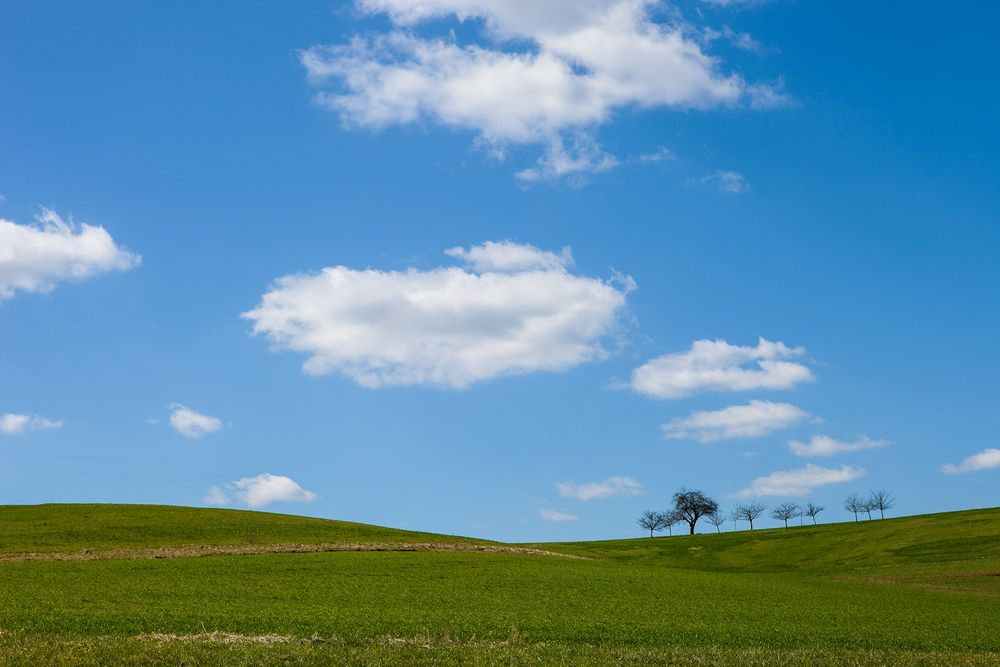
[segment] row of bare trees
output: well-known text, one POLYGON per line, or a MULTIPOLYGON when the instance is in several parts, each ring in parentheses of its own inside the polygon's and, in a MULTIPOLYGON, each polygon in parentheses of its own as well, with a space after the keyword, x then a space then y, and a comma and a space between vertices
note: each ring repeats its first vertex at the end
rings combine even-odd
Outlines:
POLYGON ((844 506, 847 511, 853 513, 857 523, 860 514, 867 513, 870 521, 872 518, 872 513, 877 509, 880 513, 880 517, 884 519, 884 512, 895 506, 895 499, 892 494, 884 490, 873 490, 867 498, 862 497, 855 493, 847 498, 844 506))
POLYGON ((704 516, 712 523, 719 516, 719 505, 715 500, 698 490, 689 490, 682 488, 672 496, 673 505, 671 509, 661 512, 650 510, 645 511, 639 519, 638 524, 643 528, 649 530, 651 538, 654 531, 660 531, 666 529, 672 536, 672 527, 680 522, 688 525, 690 534, 694 534, 697 522, 704 516))
MULTIPOLYGON (((721 527, 731 519, 734 524, 734 531, 738 529, 738 521, 746 521, 752 531, 754 522, 768 509, 768 505, 760 501, 737 505, 727 514, 721 512, 718 503, 701 491, 682 489, 673 495, 673 508, 663 511, 646 510, 639 518, 638 525, 649 532, 651 538, 654 532, 665 530, 672 536, 672 526, 685 522, 693 535, 697 521, 703 517, 721 533, 721 527)), ((856 522, 860 513, 868 513, 870 520, 875 510, 879 510, 882 519, 886 510, 894 507, 895 499, 891 493, 883 490, 873 490, 866 499, 854 493, 845 501, 845 509, 854 513, 856 522)), ((792 502, 784 502, 771 509, 771 518, 783 522, 786 529, 789 521, 799 517, 801 526, 804 517, 809 517, 816 524, 816 517, 826 509, 810 500, 805 506, 792 502)))

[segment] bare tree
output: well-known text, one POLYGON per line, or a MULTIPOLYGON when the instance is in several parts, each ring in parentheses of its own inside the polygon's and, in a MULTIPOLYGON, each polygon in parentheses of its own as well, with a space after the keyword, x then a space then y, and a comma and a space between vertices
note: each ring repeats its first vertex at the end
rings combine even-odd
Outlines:
POLYGON ((668 531, 668 535, 672 536, 672 526, 682 521, 682 519, 674 510, 668 510, 660 513, 661 518, 663 525, 668 531))
POLYGON ((867 512, 869 520, 873 519, 871 515, 872 511, 876 509, 874 502, 871 498, 863 499, 862 504, 862 510, 867 512))
POLYGON ((809 501, 804 511, 804 514, 812 518, 816 525, 816 516, 826 508, 823 506, 814 504, 812 501, 809 501))
POLYGON ((717 502, 699 490, 688 490, 683 488, 673 495, 674 512, 680 521, 685 521, 688 525, 692 536, 695 532, 696 523, 700 518, 715 513, 720 509, 717 502))
POLYGON ((788 526, 788 520, 800 515, 801 509, 799 504, 791 502, 786 502, 775 507, 771 514, 774 519, 783 521, 786 529, 788 526))
POLYGON ((750 530, 753 530, 753 520, 759 517, 767 508, 766 504, 760 501, 737 506, 734 511, 734 515, 740 520, 748 521, 750 526, 750 530))
POLYGON ((855 493, 850 495, 845 501, 844 507, 848 512, 852 512, 854 515, 856 523, 858 520, 858 514, 865 511, 865 501, 855 493))
POLYGON ((728 518, 724 513, 715 512, 714 513, 707 515, 706 518, 708 522, 717 528, 717 533, 721 533, 721 526, 726 522, 728 518))
POLYGON ((650 531, 650 536, 652 539, 654 531, 658 531, 663 529, 663 518, 660 512, 648 510, 643 512, 637 522, 640 527, 650 531))
POLYGON ((872 505, 874 509, 878 509, 880 512, 881 518, 884 519, 884 511, 885 511, 894 507, 895 499, 891 493, 881 489, 879 490, 872 490, 869 501, 872 505))
POLYGON ((734 531, 735 533, 738 529, 737 521, 741 520, 741 516, 738 511, 738 508, 737 508, 730 512, 729 517, 734 523, 734 531))

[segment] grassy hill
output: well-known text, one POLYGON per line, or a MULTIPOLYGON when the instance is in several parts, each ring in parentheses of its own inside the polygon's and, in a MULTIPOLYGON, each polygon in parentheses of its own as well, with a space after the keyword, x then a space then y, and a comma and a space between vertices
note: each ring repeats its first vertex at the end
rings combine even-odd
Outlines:
POLYGON ((565 553, 612 560, 650 562, 665 566, 727 572, 769 572, 792 571, 845 574, 861 569, 914 568, 931 564, 975 563, 982 560, 996 564, 1000 556, 1000 509, 986 509, 869 521, 799 526, 761 530, 660 538, 536 545, 565 553))
POLYGON ((0 663, 285 664, 290 661, 359 664, 998 664, 1000 636, 1000 510, 983 510, 866 522, 679 537, 529 546, 575 558, 521 551, 487 551, 494 543, 348 523, 262 513, 149 506, 52 505, 0 508, 0 663), (255 546, 254 554, 186 558, 208 545, 255 546), (281 553, 286 545, 324 545, 332 550, 312 553, 281 553), (103 558, 54 560, 53 556, 85 551, 103 558), (453 550, 399 550, 408 545, 454 545, 453 550), (338 543, 373 550, 344 552, 333 550, 338 543), (163 559, 157 548, 189 548, 163 559))
POLYGON ((66 552, 87 549, 93 551, 170 546, 353 543, 478 543, 482 540, 394 529, 359 523, 241 510, 145 505, 81 504, 44 504, 21 506, 0 506, 0 554, 24 552, 66 552))

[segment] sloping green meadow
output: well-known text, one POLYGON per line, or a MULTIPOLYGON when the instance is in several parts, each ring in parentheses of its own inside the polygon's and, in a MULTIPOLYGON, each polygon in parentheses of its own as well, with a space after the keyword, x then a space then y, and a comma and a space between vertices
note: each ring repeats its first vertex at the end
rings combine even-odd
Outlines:
POLYGON ((538 546, 572 556, 460 551, 401 551, 290 553, 173 558, 130 558, 117 551, 114 558, 87 560, 13 560, 11 555, 26 552, 64 553, 135 547, 238 543, 243 530, 258 543, 454 543, 457 539, 360 525, 260 513, 133 506, 1 507, 0 612, 0 661, 12 664, 74 663, 169 664, 280 664, 316 662, 366 664, 1000 664, 1000 510, 984 510, 880 521, 724 534, 538 546), (45 530, 31 531, 34 521, 48 522, 45 530), (77 510, 90 520, 72 521, 77 510))

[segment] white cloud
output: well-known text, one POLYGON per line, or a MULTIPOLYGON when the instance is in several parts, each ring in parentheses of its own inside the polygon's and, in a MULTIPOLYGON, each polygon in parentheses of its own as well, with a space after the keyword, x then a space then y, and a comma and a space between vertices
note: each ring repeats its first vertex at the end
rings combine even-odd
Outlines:
POLYGON ((220 419, 199 413, 175 402, 170 406, 172 410, 170 417, 170 425, 180 434, 189 438, 198 438, 219 431, 223 425, 220 419))
POLYGON ((723 71, 720 61, 705 52, 702 43, 673 12, 665 21, 653 19, 657 3, 651 0, 358 0, 355 5, 365 14, 385 14, 393 27, 381 34, 332 46, 314 46, 300 55, 310 81, 321 89, 315 100, 338 114, 347 126, 374 128, 427 121, 476 132, 478 144, 496 147, 498 154, 507 144, 533 144, 545 147, 545 154, 537 167, 520 172, 519 178, 531 181, 611 168, 617 160, 600 151, 567 154, 560 137, 577 132, 589 133, 609 120, 616 110, 627 108, 703 109, 752 101, 755 90, 768 88, 723 71), (482 21, 483 31, 475 30, 472 42, 419 36, 415 27, 434 20, 482 21))
POLYGON ((278 347, 308 354, 303 371, 315 375, 337 372, 368 388, 392 385, 429 385, 462 389, 473 383, 498 377, 541 371, 560 371, 607 356, 601 341, 616 329, 633 281, 623 276, 621 288, 609 281, 573 275, 566 270, 572 256, 567 248, 557 255, 532 247, 503 242, 446 251, 482 270, 447 267, 430 270, 384 271, 334 266, 313 274, 294 274, 277 279, 256 308, 241 316, 252 321, 254 334, 264 334, 278 347))
MULTIPOLYGON (((749 191, 749 184, 741 173, 733 171, 721 170, 702 178, 698 182, 702 184, 707 184, 712 185, 721 192, 732 194, 741 194, 749 191)), ((757 103, 764 104, 769 103, 765 98, 761 97, 757 103)))
POLYGON ((615 496, 631 496, 640 494, 643 486, 632 477, 615 476, 601 482, 578 484, 571 482, 556 483, 556 487, 560 495, 564 497, 574 498, 581 501, 586 501, 615 496))
POLYGON ((761 337, 756 347, 732 345, 723 340, 701 340, 694 342, 688 351, 660 356, 635 369, 629 384, 635 391, 658 398, 678 398, 706 391, 742 391, 762 389, 789 389, 800 383, 812 381, 813 375, 809 368, 800 363, 790 360, 804 355, 804 348, 790 348, 781 342, 771 342, 761 337))
POLYGON ((8 413, 0 416, 0 433, 11 435, 23 433, 27 431, 46 430, 59 428, 63 425, 61 421, 54 421, 35 415, 8 413))
POLYGON ((729 43, 734 47, 738 49, 760 55, 765 54, 768 50, 766 47, 747 33, 734 30, 729 25, 725 25, 720 29, 716 29, 709 27, 704 28, 701 32, 701 38, 705 43, 710 44, 715 41, 721 39, 729 43))
POLYGON ((98 274, 115 270, 128 270, 140 264, 141 257, 118 246, 103 227, 75 223, 72 219, 65 221, 52 210, 44 209, 36 218, 36 224, 22 225, 0 217, 0 300, 12 298, 16 292, 49 292, 60 282, 68 280, 82 280, 98 274))
POLYGON ((208 505, 218 506, 231 504, 231 500, 221 488, 217 486, 211 486, 203 499, 203 502, 208 505))
POLYGON ((564 178, 577 185, 585 184, 587 175, 607 171, 619 165, 619 160, 606 152, 588 135, 578 134, 567 147, 561 137, 556 136, 547 143, 545 153, 537 162, 535 166, 518 171, 514 177, 526 183, 546 181, 556 181, 564 178))
POLYGON ((869 449, 879 448, 891 444, 886 440, 875 440, 865 436, 861 436, 852 441, 840 441, 828 436, 816 435, 807 443, 792 440, 787 443, 790 450, 798 456, 807 457, 823 457, 869 449))
POLYGON ((703 411, 692 412, 688 417, 675 419, 663 426, 663 437, 672 440, 695 440, 702 443, 735 438, 756 438, 774 431, 792 426, 809 417, 809 413, 790 404, 754 400, 745 405, 734 405, 713 412, 703 411))
POLYGON ((636 162, 644 164, 661 162, 665 160, 670 160, 674 159, 673 153, 668 149, 664 147, 662 147, 652 152, 639 154, 633 158, 636 162))
POLYGON ((978 453, 965 458, 960 464, 946 464, 941 467, 942 471, 948 474, 958 474, 996 468, 1000 468, 1000 449, 992 448, 988 448, 978 453))
POLYGON ((476 273, 495 272, 515 272, 538 269, 543 270, 557 270, 574 266, 571 249, 565 246, 558 254, 541 250, 533 246, 506 241, 498 242, 488 241, 481 245, 468 248, 456 247, 446 250, 445 254, 463 261, 476 273))
POLYGON ((845 464, 837 468, 826 468, 807 463, 804 468, 782 471, 776 471, 767 476, 755 478, 748 487, 737 492, 736 497, 771 496, 804 496, 810 494, 815 487, 852 481, 867 474, 866 470, 845 464))
POLYGON ((760 5, 769 3, 773 0, 702 0, 702 2, 719 7, 747 7, 760 5))
POLYGON ((731 406, 717 411, 695 411, 685 418, 678 418, 662 426, 665 439, 690 439, 703 443, 727 439, 760 437, 770 432, 792 426, 808 418, 809 414, 792 404, 755 400, 746 405, 731 406))
POLYGON ((552 510, 543 510, 538 511, 541 518, 548 521, 563 522, 577 520, 577 516, 564 512, 552 510))
POLYGON ((203 500, 208 505, 223 505, 238 502, 255 509, 261 508, 276 502, 311 502, 317 498, 316 494, 303 488, 289 477, 265 473, 250 477, 245 477, 226 485, 224 489, 217 486, 211 487, 203 500))

